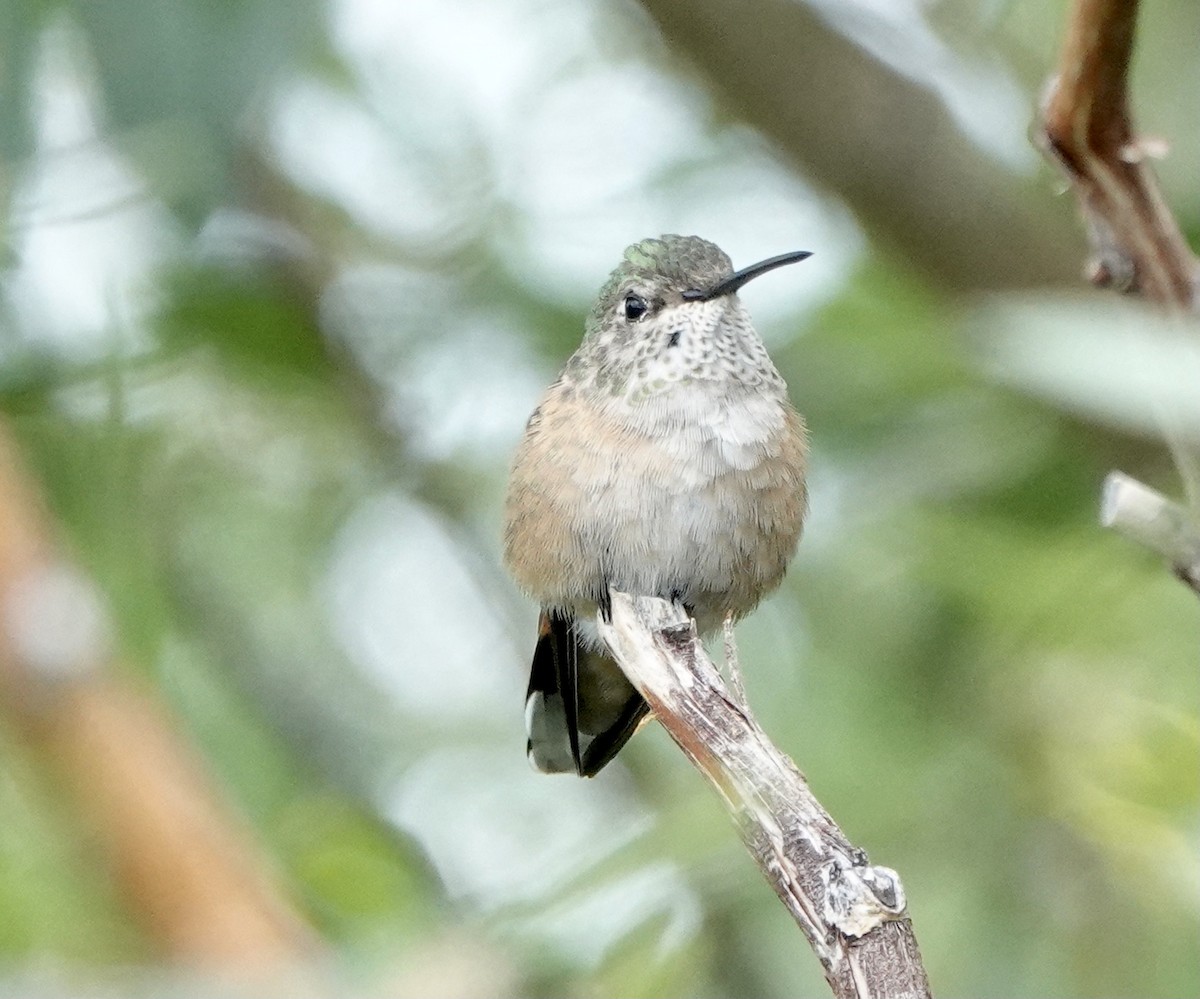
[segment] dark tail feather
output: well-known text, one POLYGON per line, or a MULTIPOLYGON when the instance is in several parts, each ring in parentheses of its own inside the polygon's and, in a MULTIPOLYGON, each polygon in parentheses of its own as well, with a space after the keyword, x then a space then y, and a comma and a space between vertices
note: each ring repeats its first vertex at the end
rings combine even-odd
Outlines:
POLYGON ((599 734, 590 742, 583 757, 582 764, 578 771, 581 776, 592 777, 611 761, 634 733, 649 712, 649 707, 643 698, 635 692, 632 697, 626 704, 614 725, 599 734))
POLYGON ((527 753, 536 769, 549 773, 579 772, 581 764, 578 721, 578 647, 571 625, 571 619, 552 612, 542 611, 539 620, 539 634, 533 657, 526 699, 527 753))
POLYGON ((539 619, 539 634, 534 653, 526 702, 527 752, 535 768, 546 773, 574 772, 582 776, 594 776, 616 755, 648 712, 647 705, 626 680, 609 657, 580 647, 571 617, 544 611, 539 619), (585 749, 582 740, 590 735, 585 749), (581 697, 581 687, 588 694, 581 697))

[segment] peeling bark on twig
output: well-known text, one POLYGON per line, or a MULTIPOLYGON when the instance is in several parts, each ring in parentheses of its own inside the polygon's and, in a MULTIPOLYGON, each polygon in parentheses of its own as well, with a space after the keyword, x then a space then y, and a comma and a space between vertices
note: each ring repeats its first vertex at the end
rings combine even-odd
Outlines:
POLYGON ((896 871, 869 863, 866 852, 852 845, 813 795, 798 768, 770 742, 745 705, 729 693, 699 641, 693 623, 682 610, 662 600, 613 592, 611 622, 598 621, 600 633, 630 680, 649 703, 657 719, 722 796, 752 856, 809 941, 836 997, 929 997, 929 987, 907 912, 903 889, 896 871))

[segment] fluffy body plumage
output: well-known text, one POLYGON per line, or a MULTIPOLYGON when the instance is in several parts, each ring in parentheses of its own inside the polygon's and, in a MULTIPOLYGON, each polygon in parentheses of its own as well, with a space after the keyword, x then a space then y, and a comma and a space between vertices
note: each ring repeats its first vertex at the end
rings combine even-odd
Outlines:
POLYGON ((631 246, 589 315, 584 341, 532 415, 514 460, 506 506, 505 561, 520 586, 539 601, 544 610, 527 703, 530 757, 539 769, 593 774, 612 758, 645 714, 645 705, 598 642, 593 621, 610 588, 680 601, 694 615, 702 634, 718 628, 727 615, 740 619, 780 582, 799 540, 805 508, 806 437, 803 422, 787 399, 786 388, 736 294, 699 297, 731 276, 733 267, 722 250, 696 237, 666 236, 631 246), (646 308, 636 316, 631 297, 646 308))

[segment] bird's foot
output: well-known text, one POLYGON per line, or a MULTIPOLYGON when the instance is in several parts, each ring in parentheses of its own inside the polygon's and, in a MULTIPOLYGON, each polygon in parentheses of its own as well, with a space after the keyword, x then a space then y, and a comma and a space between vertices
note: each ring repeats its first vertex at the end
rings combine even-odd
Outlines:
POLYGON ((727 614, 724 619, 723 626, 726 672, 728 673, 729 687, 735 705, 743 709, 748 709, 748 703, 739 665, 732 614, 727 614))

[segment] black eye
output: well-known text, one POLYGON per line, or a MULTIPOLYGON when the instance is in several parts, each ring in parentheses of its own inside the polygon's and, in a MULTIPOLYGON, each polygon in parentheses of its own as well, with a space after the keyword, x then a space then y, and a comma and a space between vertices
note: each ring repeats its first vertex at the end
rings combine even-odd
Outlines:
POLYGON ((630 293, 625 297, 624 304, 624 314, 626 319, 630 321, 635 321, 639 319, 647 312, 649 307, 645 300, 636 294, 630 293))

